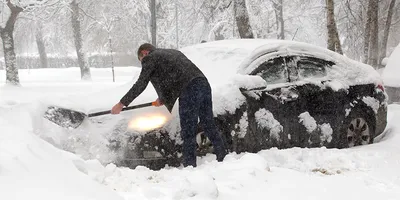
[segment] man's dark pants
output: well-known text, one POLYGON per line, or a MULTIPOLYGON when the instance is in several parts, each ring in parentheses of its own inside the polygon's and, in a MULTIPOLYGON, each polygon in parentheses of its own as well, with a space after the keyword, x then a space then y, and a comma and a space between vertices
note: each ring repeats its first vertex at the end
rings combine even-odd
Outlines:
POLYGON ((223 140, 217 130, 213 117, 211 88, 206 78, 196 78, 190 82, 180 96, 179 101, 179 110, 181 129, 181 136, 183 140, 183 164, 185 167, 189 165, 196 167, 196 151, 197 145, 196 140, 198 117, 200 120, 200 124, 204 130, 204 134, 209 138, 213 145, 216 156, 218 161, 222 161, 226 154, 223 140))

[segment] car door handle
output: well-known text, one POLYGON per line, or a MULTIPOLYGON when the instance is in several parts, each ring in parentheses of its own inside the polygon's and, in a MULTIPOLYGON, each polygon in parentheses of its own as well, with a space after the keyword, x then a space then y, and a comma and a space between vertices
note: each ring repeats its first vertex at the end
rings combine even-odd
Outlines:
POLYGON ((285 102, 289 102, 296 101, 298 99, 298 95, 292 95, 290 96, 282 96, 280 97, 281 101, 285 102))

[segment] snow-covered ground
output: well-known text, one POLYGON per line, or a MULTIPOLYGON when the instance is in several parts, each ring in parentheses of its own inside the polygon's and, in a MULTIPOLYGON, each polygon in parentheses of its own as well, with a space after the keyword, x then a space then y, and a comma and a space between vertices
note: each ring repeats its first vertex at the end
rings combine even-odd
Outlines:
MULTIPOLYGON (((42 129, 38 132, 37 124, 41 117, 37 114, 47 102, 60 103, 65 97, 69 97, 66 103, 75 104, 79 102, 83 109, 87 111, 94 107, 110 109, 130 87, 134 78, 138 75, 140 69, 132 67, 116 68, 116 83, 112 83, 111 69, 92 69, 93 81, 80 81, 79 68, 61 69, 20 70, 21 87, 9 87, 0 82, 0 199, 94 199, 98 200, 125 199, 243 199, 360 199, 400 199, 400 114, 400 105, 389 105, 388 126, 385 134, 378 138, 377 142, 371 145, 342 150, 321 148, 307 149, 296 148, 281 150, 275 149, 265 150, 258 153, 229 154, 223 163, 217 163, 213 154, 200 159, 198 168, 166 168, 159 171, 152 171, 144 167, 139 167, 135 169, 119 168, 112 164, 104 166, 96 159, 84 160, 80 156, 59 149, 39 137, 52 130, 42 129), (78 97, 83 94, 99 95, 98 102, 86 102, 78 97), (75 95, 78 100, 69 100, 75 95)), ((155 96, 151 86, 137 102, 153 101, 155 96)), ((5 72, 0 70, 0 80, 5 80, 5 72)), ((96 137, 95 132, 89 137, 96 137)))

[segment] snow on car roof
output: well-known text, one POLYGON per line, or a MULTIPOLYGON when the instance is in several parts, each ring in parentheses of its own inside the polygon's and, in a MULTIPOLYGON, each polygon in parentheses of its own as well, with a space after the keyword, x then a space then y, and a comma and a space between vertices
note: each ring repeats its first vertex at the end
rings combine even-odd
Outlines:
MULTIPOLYGON (((200 68, 210 81, 214 85, 221 83, 238 74, 238 70, 239 64, 243 62, 251 53, 254 49, 260 46, 260 40, 238 39, 233 40, 225 40, 203 43, 182 48, 181 51, 200 68)), ((266 43, 266 40, 262 40, 262 42, 266 43)))
POLYGON ((400 77, 399 79, 400 71, 400 43, 391 54, 387 61, 387 64, 384 70, 382 75, 384 82, 385 85, 395 87, 400 87, 400 77))
POLYGON ((337 79, 348 85, 352 85, 382 82, 379 73, 370 66, 351 59, 325 48, 301 42, 285 40, 263 39, 230 39, 199 44, 187 47, 181 49, 190 59, 200 67, 207 77, 210 77, 211 82, 221 82, 221 78, 228 78, 238 74, 248 74, 254 70, 260 63, 254 64, 254 61, 261 56, 268 54, 271 56, 265 56, 266 59, 276 56, 281 56, 294 53, 300 55, 304 54, 308 55, 312 55, 325 60, 332 61, 336 64, 328 75, 329 79, 337 79), (224 76, 220 77, 222 73, 224 76))

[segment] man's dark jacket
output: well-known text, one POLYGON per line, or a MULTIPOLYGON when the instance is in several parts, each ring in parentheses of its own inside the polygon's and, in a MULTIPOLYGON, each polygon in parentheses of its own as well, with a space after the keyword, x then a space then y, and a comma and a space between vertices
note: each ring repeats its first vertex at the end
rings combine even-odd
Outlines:
POLYGON ((184 54, 179 51, 171 49, 157 49, 152 51, 142 59, 142 67, 140 75, 136 82, 120 101, 123 105, 127 106, 144 91, 150 80, 154 87, 160 100, 167 108, 171 112, 174 105, 181 93, 191 80, 198 77, 205 77, 199 68, 187 58, 184 54))

